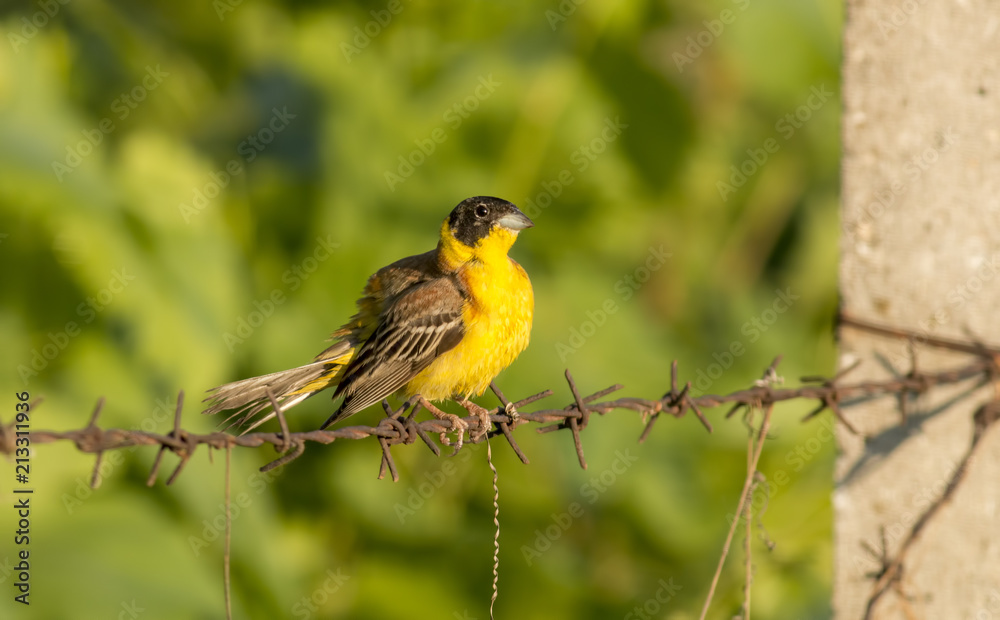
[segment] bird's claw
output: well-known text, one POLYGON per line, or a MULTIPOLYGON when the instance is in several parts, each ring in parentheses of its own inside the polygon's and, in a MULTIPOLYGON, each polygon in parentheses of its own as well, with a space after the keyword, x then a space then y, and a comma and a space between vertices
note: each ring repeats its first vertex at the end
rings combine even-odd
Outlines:
POLYGON ((478 419, 478 428, 474 431, 470 431, 470 440, 476 443, 486 436, 492 427, 492 423, 489 410, 486 409, 469 400, 465 400, 458 403, 472 415, 478 419))
POLYGON ((469 424, 457 415, 451 414, 444 414, 443 418, 451 421, 452 430, 441 432, 439 438, 442 444, 448 446, 455 445, 455 455, 460 451, 464 443, 464 433, 469 430, 469 424), (456 432, 457 440, 454 445, 447 436, 449 432, 456 432))
POLYGON ((470 438, 474 441, 478 441, 488 433, 492 426, 489 413, 486 409, 479 409, 481 410, 475 412, 475 413, 479 420, 479 427, 474 436, 470 433, 470 438))

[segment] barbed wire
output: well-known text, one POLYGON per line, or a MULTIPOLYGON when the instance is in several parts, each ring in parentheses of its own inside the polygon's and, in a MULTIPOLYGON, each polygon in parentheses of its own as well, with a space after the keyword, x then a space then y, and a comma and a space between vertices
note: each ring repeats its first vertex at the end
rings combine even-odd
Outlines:
MULTIPOLYGON (((172 430, 166 434, 117 428, 103 429, 97 425, 105 400, 99 398, 86 427, 65 431, 39 430, 28 433, 32 445, 71 440, 81 452, 97 454, 89 485, 98 487, 102 460, 105 451, 145 445, 160 446, 147 480, 148 487, 155 484, 165 452, 175 453, 180 460, 165 484, 173 484, 200 446, 227 451, 227 481, 232 448, 271 445, 282 455, 259 469, 264 472, 280 467, 302 456, 309 442, 328 444, 340 439, 355 440, 375 437, 381 446, 380 480, 388 471, 394 481, 400 480, 390 446, 423 442, 436 456, 442 453, 429 435, 438 433, 442 444, 449 445, 446 433, 459 432, 458 450, 462 445, 462 433, 468 431, 471 444, 502 435, 522 462, 530 463, 512 434, 520 425, 539 424, 539 434, 569 429, 581 468, 588 468, 580 436, 595 412, 602 416, 614 411, 631 411, 640 414, 645 425, 637 441, 644 443, 662 414, 680 419, 691 412, 710 434, 714 429, 702 410, 730 405, 726 420, 743 408, 751 433, 748 445, 748 473, 736 514, 741 514, 753 481, 773 407, 777 403, 798 399, 816 400, 817 407, 801 419, 804 423, 828 409, 851 434, 860 434, 843 412, 844 408, 870 399, 889 395, 897 397, 905 421, 907 399, 940 386, 978 379, 975 388, 992 381, 995 387, 994 398, 979 408, 974 416, 974 432, 968 452, 942 495, 918 518, 902 547, 891 558, 883 545, 882 551, 870 550, 881 562, 881 570, 870 576, 876 581, 865 614, 869 618, 878 600, 890 589, 898 590, 907 552, 931 518, 953 495, 965 477, 974 452, 988 428, 1000 420, 1000 349, 980 344, 944 339, 888 327, 841 315, 840 325, 909 341, 911 367, 908 373, 885 380, 844 383, 843 379, 862 364, 860 360, 829 378, 814 376, 800 378, 805 385, 795 388, 776 388, 783 380, 776 372, 782 356, 776 357, 760 379, 749 388, 722 395, 693 396, 691 381, 679 386, 677 360, 671 363, 670 388, 660 399, 627 397, 610 400, 599 400, 624 388, 620 383, 582 397, 569 370, 564 375, 574 400, 561 408, 523 412, 519 409, 554 395, 549 389, 511 403, 494 383, 490 386, 502 405, 483 418, 469 410, 469 416, 415 421, 422 406, 405 403, 396 410, 383 400, 386 417, 374 426, 354 426, 337 429, 290 432, 283 412, 273 395, 269 394, 281 431, 233 435, 223 432, 199 434, 181 428, 185 393, 179 392, 172 430), (926 373, 917 368, 915 344, 944 348, 974 355, 972 362, 947 370, 926 373), (764 421, 754 441, 752 414, 756 410, 765 411, 764 421)), ((15 423, 0 424, 0 454, 15 453, 15 423)), ((731 526, 702 615, 708 610, 738 519, 731 526)), ((745 606, 749 612, 750 559, 748 547, 745 606)), ((228 549, 225 563, 228 582, 228 549)))
MULTIPOLYGON (((677 360, 671 364, 670 390, 658 399, 627 397, 602 401, 598 400, 624 387, 617 384, 582 397, 569 370, 564 374, 574 400, 562 408, 524 412, 520 409, 554 394, 550 389, 511 403, 494 384, 493 390, 503 405, 488 415, 491 436, 502 435, 523 463, 530 463, 515 439, 512 431, 525 424, 541 424, 539 434, 570 429, 580 466, 588 468, 580 435, 594 414, 604 415, 617 410, 639 412, 646 424, 638 440, 643 443, 663 414, 679 419, 692 412, 710 433, 714 429, 702 410, 732 404, 726 419, 742 408, 759 407, 796 399, 816 400, 817 407, 803 418, 804 422, 829 409, 850 433, 858 433, 841 409, 855 401, 886 395, 921 394, 936 386, 956 383, 977 377, 984 379, 1000 376, 996 358, 984 356, 955 369, 929 373, 912 371, 905 376, 885 380, 843 384, 843 378, 859 366, 858 362, 831 378, 803 377, 804 386, 796 388, 774 388, 768 377, 776 377, 779 355, 752 387, 723 395, 691 396, 691 382, 679 387, 677 360)), ((121 428, 101 429, 97 424, 105 399, 99 399, 85 427, 69 431, 33 430, 29 433, 32 445, 71 440, 81 452, 97 454, 90 485, 96 487, 100 480, 99 473, 103 452, 135 446, 160 446, 146 484, 154 485, 165 451, 176 453, 180 461, 165 483, 172 484, 201 445, 216 449, 272 445, 282 456, 260 468, 265 472, 300 458, 309 442, 328 444, 338 440, 357 440, 375 436, 383 450, 379 478, 388 470, 394 481, 400 478, 389 447, 414 443, 419 439, 438 456, 441 451, 429 435, 442 435, 462 428, 452 420, 431 419, 419 422, 414 419, 421 407, 405 405, 393 411, 385 400, 383 404, 387 417, 374 426, 351 426, 338 429, 290 432, 281 407, 276 407, 281 432, 258 432, 235 436, 226 432, 194 433, 180 427, 185 397, 181 391, 176 405, 173 430, 166 434, 121 428)), ((0 426, 0 453, 13 454, 15 435, 12 423, 0 426)), ((474 444, 485 437, 479 416, 471 414, 460 421, 468 428, 474 444)))

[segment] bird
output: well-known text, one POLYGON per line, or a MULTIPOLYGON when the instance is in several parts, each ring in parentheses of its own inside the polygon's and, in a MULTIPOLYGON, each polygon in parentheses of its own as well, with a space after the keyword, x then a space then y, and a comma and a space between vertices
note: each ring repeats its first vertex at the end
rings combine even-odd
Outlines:
POLYGON ((521 231, 535 224, 511 202, 491 196, 474 196, 461 201, 442 223, 436 249, 396 261, 376 271, 367 281, 353 317, 331 335, 332 344, 303 366, 221 385, 208 391, 205 414, 232 411, 223 424, 249 432, 276 415, 271 398, 284 412, 321 391, 334 387, 333 398, 343 400, 320 428, 324 429, 398 392, 411 404, 420 404, 438 418, 451 420, 460 447, 468 424, 455 415, 443 412, 432 403, 452 399, 478 417, 480 435, 488 431, 488 411, 469 400, 482 394, 500 372, 510 365, 529 344, 534 308, 533 289, 525 269, 507 254, 521 231))

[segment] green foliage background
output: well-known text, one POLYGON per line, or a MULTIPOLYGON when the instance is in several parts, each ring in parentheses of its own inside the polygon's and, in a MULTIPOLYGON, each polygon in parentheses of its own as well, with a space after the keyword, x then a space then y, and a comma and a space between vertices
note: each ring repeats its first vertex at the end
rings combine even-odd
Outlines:
MULTIPOLYGON (((837 226, 839 3, 714 1, 438 2, 365 3, 48 0, 0 7, 0 335, 6 351, 0 382, 5 422, 20 390, 47 401, 32 415, 33 428, 81 428, 98 396, 108 397, 101 425, 168 431, 178 389, 187 393, 184 427, 207 432, 217 421, 198 416, 196 403, 212 385, 306 363, 350 313, 368 274, 395 259, 432 248, 442 217, 465 196, 487 193, 513 200, 536 220, 511 252, 532 275, 537 303, 532 345, 499 379, 506 394, 521 397, 551 387, 557 394, 540 406, 562 406, 571 399, 561 375, 568 366, 585 392, 622 382, 628 395, 657 398, 667 389, 670 360, 678 358, 683 381, 714 374, 707 393, 743 388, 780 352, 786 378, 832 371, 837 226), (282 301, 242 343, 225 339, 277 290, 282 301), (737 168, 761 153, 768 138, 778 146, 740 188, 720 193, 737 168), (274 108, 295 115, 261 151, 245 144, 271 122, 274 108), (763 332, 749 323, 773 306, 780 288, 799 298, 763 332), (660 248, 670 256, 636 291, 626 282, 660 248), (446 136, 407 177, 400 163, 432 135, 446 136), (212 185, 232 159, 241 167, 215 195, 212 185), (777 123, 795 113, 809 117, 788 135, 777 123), (319 238, 338 245, 328 258, 313 262, 319 238), (609 143, 599 139, 605 125, 628 125, 609 143), (815 91, 832 93, 817 109, 802 108, 815 91), (735 341, 746 353, 726 358, 735 341), (618 311, 601 319, 607 299, 618 311)), ((497 618, 637 618, 665 581, 681 589, 649 617, 696 618, 745 475, 746 427, 715 410, 711 436, 692 418, 660 420, 649 441, 637 447, 642 425, 632 413, 595 418, 583 436, 591 468, 579 469, 568 435, 518 432, 531 464, 522 466, 503 444, 494 445, 501 486, 502 555, 497 618), (524 551, 576 501, 584 511, 529 566, 524 551), (639 459, 605 488, 620 450, 639 459)), ((233 495, 246 501, 233 523, 234 614, 246 618, 487 618, 493 540, 490 476, 481 447, 446 463, 419 446, 394 448, 402 481, 376 481, 379 456, 373 441, 345 442, 310 449, 271 482, 255 473, 274 451, 241 449, 233 454, 233 495), (328 575, 350 577, 334 594, 328 575), (444 481, 420 506, 415 496, 444 481)), ((144 487, 154 449, 108 454, 103 485, 92 493, 85 486, 94 459, 65 443, 35 447, 32 465, 32 605, 15 605, 12 575, 0 570, 2 617, 115 618, 216 618, 223 614, 221 543, 205 525, 222 520, 223 457, 200 454, 172 487, 144 487)), ((810 402, 780 407, 762 464, 773 493, 762 519, 775 550, 755 542, 754 616, 776 619, 829 617, 832 443, 822 425, 797 423, 810 402)), ((710 618, 730 618, 742 604, 742 551, 738 538, 710 618)), ((0 566, 13 551, 12 462, 2 473, 0 566)), ((295 430, 314 429, 333 407, 325 394, 297 408, 289 421, 295 430)), ((371 409, 348 423, 375 423, 383 414, 371 409)))

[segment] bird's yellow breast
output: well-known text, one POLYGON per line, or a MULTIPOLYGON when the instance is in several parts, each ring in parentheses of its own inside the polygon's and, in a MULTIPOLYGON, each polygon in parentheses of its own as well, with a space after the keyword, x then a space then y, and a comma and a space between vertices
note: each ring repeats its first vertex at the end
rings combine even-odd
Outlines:
POLYGON ((459 344, 439 357, 407 384, 406 395, 420 394, 431 401, 454 397, 462 398, 481 395, 494 378, 528 346, 533 316, 533 292, 529 278, 522 267, 506 255, 515 235, 504 231, 496 231, 476 248, 472 260, 464 260, 457 273, 469 294, 462 309, 465 332, 459 344))

